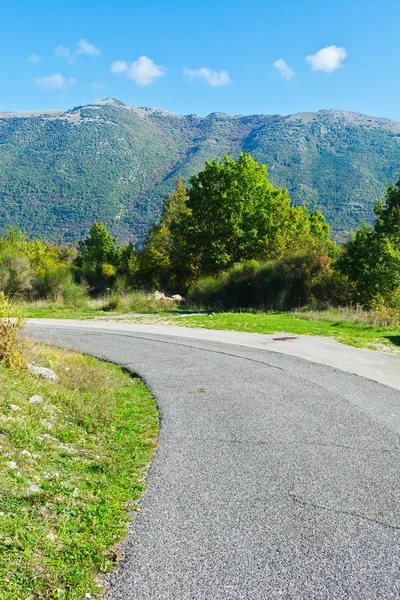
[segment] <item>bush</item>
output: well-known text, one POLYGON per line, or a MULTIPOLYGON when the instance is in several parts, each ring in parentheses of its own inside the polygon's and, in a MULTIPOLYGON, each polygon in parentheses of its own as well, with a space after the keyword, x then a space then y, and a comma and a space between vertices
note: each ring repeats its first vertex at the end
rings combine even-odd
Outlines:
POLYGON ((0 294, 0 362, 13 367, 25 367, 25 362, 22 356, 16 348, 16 344, 18 329, 22 326, 23 320, 19 319, 14 322, 11 321, 12 311, 12 307, 9 301, 2 291, 0 294))
POLYGON ((238 264, 228 271, 215 277, 208 277, 200 280, 189 290, 188 302, 193 305, 204 305, 209 307, 231 309, 248 308, 271 309, 285 310, 307 305, 329 302, 333 302, 336 295, 339 303, 346 295, 346 280, 337 276, 330 267, 330 259, 324 255, 320 255, 310 252, 296 252, 283 258, 260 264, 256 261, 250 261, 238 264))
POLYGON ((11 297, 30 295, 33 291, 34 273, 29 260, 27 256, 11 253, 5 253, 0 258, 0 289, 6 296, 11 297))
POLYGON ((86 288, 71 281, 70 281, 62 287, 60 296, 65 306, 72 308, 84 308, 88 301, 88 294, 86 288))
POLYGON ((40 297, 55 300, 63 296, 63 290, 72 283, 71 268, 66 265, 50 262, 45 265, 43 272, 36 276, 35 287, 36 294, 40 297))

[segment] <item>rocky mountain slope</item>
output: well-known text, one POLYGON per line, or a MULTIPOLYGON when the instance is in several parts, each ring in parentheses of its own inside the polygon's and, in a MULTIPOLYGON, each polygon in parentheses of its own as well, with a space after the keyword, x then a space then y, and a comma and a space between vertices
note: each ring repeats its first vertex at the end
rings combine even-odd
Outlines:
POLYGON ((57 242, 68 242, 81 238, 96 219, 103 220, 119 239, 142 241, 149 226, 159 215, 163 197, 174 185, 179 173, 186 179, 203 167, 205 160, 229 154, 237 155, 240 150, 252 153, 256 160, 268 165, 271 182, 286 188, 295 204, 304 203, 311 209, 320 208, 329 221, 336 239, 342 240, 364 219, 370 222, 375 198, 383 196, 385 185, 400 177, 400 122, 336 110, 294 114, 290 116, 268 115, 233 116, 217 113, 204 117, 193 115, 179 116, 163 110, 127 106, 116 100, 105 100, 98 103, 65 111, 51 111, 36 113, 0 113, 0 229, 14 224, 27 232, 57 242))

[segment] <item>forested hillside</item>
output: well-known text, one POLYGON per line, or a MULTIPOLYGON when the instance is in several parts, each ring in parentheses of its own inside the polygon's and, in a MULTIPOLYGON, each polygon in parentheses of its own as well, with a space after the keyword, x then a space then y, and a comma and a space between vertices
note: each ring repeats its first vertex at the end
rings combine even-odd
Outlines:
POLYGON ((372 221, 375 198, 382 197, 387 182, 394 183, 400 176, 400 122, 337 111, 298 114, 286 117, 275 115, 230 116, 217 113, 201 118, 194 115, 178 116, 163 110, 129 107, 115 100, 106 100, 95 104, 70 110, 38 113, 0 113, 0 227, 17 226, 31 235, 57 242, 68 242, 82 238, 95 220, 100 220, 122 240, 134 239, 141 244, 149 227, 160 215, 164 195, 172 190, 180 173, 186 179, 203 168, 206 160, 226 154, 237 156, 239 151, 250 152, 256 160, 267 165, 272 184, 287 188, 294 204, 306 204, 311 210, 320 209, 331 225, 334 239, 341 241, 364 219, 372 221))

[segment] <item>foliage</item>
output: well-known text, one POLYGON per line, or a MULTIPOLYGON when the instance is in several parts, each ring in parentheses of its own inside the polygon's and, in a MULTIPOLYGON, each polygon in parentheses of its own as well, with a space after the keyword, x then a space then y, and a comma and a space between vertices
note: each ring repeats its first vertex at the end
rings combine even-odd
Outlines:
POLYGON ((0 269, 0 287, 3 293, 9 297, 24 296, 29 296, 33 290, 34 272, 28 257, 23 255, 4 252, 1 256, 0 269))
POLYGON ((139 253, 139 265, 138 280, 144 285, 172 291, 183 290, 196 278, 198 267, 190 242, 189 233, 190 223, 190 210, 187 205, 188 199, 188 190, 179 177, 174 191, 164 199, 163 211, 159 222, 151 227, 147 236, 144 247, 139 253))
POLYGON ((23 320, 20 318, 15 321, 11 320, 13 308, 9 301, 5 296, 3 292, 0 292, 0 362, 10 367, 16 367, 18 368, 25 367, 25 361, 23 357, 16 347, 18 329, 22 326, 23 320))
POLYGON ((333 281, 336 288, 336 294, 346 295, 346 287, 344 282, 338 281, 330 266, 330 260, 327 256, 303 251, 290 254, 282 258, 263 263, 255 261, 247 261, 236 265, 231 269, 216 276, 201 279, 189 290, 188 299, 189 304, 228 309, 250 308, 284 310, 317 303, 323 304, 333 300, 333 281))
POLYGON ((86 281, 93 290, 97 291, 101 291, 108 287, 112 287, 117 274, 118 254, 116 243, 116 239, 112 237, 103 223, 99 222, 95 222, 92 227, 88 236, 86 239, 78 243, 78 252, 74 262, 79 279, 86 281))
POLYGON ((118 253, 118 262, 117 269, 119 274, 125 278, 127 284, 131 286, 135 284, 139 267, 139 262, 137 253, 134 247, 133 243, 129 243, 120 247, 118 253))
POLYGON ((288 250, 328 242, 330 238, 330 230, 320 212, 309 216, 306 207, 292 208, 286 191, 273 186, 267 178, 267 169, 265 165, 260 165, 248 154, 241 153, 237 161, 226 155, 223 162, 216 160, 207 163, 203 171, 190 179, 191 187, 189 191, 187 204, 189 211, 191 228, 189 234, 194 253, 199 263, 199 270, 202 275, 215 274, 242 260, 266 260, 282 256, 288 250))
POLYGON ((388 305, 400 309, 400 181, 394 186, 388 186, 385 195, 385 201, 378 200, 375 207, 376 222, 373 228, 363 223, 349 242, 344 245, 342 253, 337 262, 337 267, 340 272, 347 276, 353 287, 353 296, 354 300, 366 306, 388 305))
POLYGON ((274 188, 267 178, 266 165, 260 165, 249 155, 241 154, 237 161, 226 155, 222 163, 217 160, 207 162, 203 171, 190 179, 191 187, 186 188, 179 178, 174 193, 166 197, 160 222, 151 228, 144 247, 139 256, 139 279, 162 288, 184 291, 201 276, 214 275, 240 261, 254 259, 263 261, 303 248, 332 252, 335 246, 330 240, 330 229, 320 212, 316 211, 310 215, 305 207, 291 207, 286 191, 274 188))
POLYGON ((49 297, 56 299, 63 289, 71 280, 71 259, 73 252, 69 249, 46 244, 39 240, 29 241, 26 235, 16 229, 9 229, 0 240, 0 288, 8 297, 49 297))

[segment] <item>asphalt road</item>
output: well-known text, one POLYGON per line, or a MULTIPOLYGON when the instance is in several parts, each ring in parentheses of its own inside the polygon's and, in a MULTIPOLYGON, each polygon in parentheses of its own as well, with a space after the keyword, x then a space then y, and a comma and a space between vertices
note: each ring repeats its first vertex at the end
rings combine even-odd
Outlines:
POLYGON ((400 599, 400 477, 399 458, 400 390, 323 365, 268 350, 198 339, 184 338, 118 329, 108 330, 34 324, 26 327, 27 334, 40 341, 77 349, 120 364, 143 378, 157 399, 162 416, 159 449, 148 476, 148 488, 127 540, 125 559, 110 581, 108 600, 265 599, 400 599))

